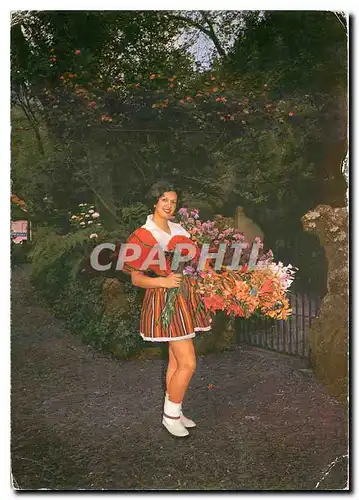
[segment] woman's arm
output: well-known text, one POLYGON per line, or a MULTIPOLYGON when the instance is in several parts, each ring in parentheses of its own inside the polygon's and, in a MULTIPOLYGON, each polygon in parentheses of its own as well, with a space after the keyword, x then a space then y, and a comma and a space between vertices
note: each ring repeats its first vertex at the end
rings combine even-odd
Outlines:
POLYGON ((142 288, 175 288, 180 286, 182 275, 172 273, 171 275, 164 277, 156 277, 152 278, 139 271, 131 271, 131 280, 133 285, 142 288))

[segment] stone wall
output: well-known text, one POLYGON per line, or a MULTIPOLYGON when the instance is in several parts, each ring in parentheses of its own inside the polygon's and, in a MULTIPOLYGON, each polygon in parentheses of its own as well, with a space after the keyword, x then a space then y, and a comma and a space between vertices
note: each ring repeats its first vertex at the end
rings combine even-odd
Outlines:
POLYGON ((328 264, 327 286, 328 292, 322 302, 319 314, 309 332, 309 342, 311 350, 313 368, 316 378, 324 384, 329 394, 335 397, 346 406, 348 393, 348 301, 349 297, 348 282, 348 208, 333 208, 327 205, 320 205, 310 211, 302 218, 303 230, 314 233, 319 237, 320 243, 323 247, 328 264))

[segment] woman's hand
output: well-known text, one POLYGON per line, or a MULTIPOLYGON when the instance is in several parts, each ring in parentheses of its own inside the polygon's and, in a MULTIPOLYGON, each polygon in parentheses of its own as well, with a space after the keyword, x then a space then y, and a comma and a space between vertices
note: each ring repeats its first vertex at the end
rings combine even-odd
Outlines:
POLYGON ((166 277, 162 278, 163 287, 166 288, 178 288, 181 284, 182 278, 184 277, 180 274, 176 273, 172 273, 166 277))

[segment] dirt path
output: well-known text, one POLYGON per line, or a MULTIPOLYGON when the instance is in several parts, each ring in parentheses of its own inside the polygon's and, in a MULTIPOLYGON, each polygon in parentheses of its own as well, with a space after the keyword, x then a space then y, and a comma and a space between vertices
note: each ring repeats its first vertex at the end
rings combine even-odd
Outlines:
MULTIPOLYGON (((347 452, 344 415, 339 405, 325 394, 301 360, 260 350, 238 347, 224 354, 201 357, 184 406, 185 412, 197 421, 197 426, 186 439, 173 439, 161 425, 164 362, 160 360, 120 361, 108 358, 93 351, 68 332, 61 321, 55 319, 37 298, 28 281, 28 269, 15 269, 12 280, 12 471, 15 485, 21 489, 166 489, 207 490, 313 490, 331 462, 347 452)), ((346 459, 340 458, 320 485, 318 489, 340 489, 346 486, 346 459)))

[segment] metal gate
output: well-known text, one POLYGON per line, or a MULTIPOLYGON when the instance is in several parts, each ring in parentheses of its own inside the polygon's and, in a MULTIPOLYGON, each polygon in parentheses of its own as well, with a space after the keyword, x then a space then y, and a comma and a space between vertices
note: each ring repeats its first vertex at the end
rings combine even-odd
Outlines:
POLYGON ((254 318, 246 319, 238 318, 235 323, 237 342, 283 353, 295 355, 310 359, 310 350, 308 342, 308 332, 313 320, 318 314, 320 306, 320 297, 316 295, 291 292, 289 295, 289 299, 292 310, 292 314, 287 321, 272 320, 269 318, 262 319, 254 318))

